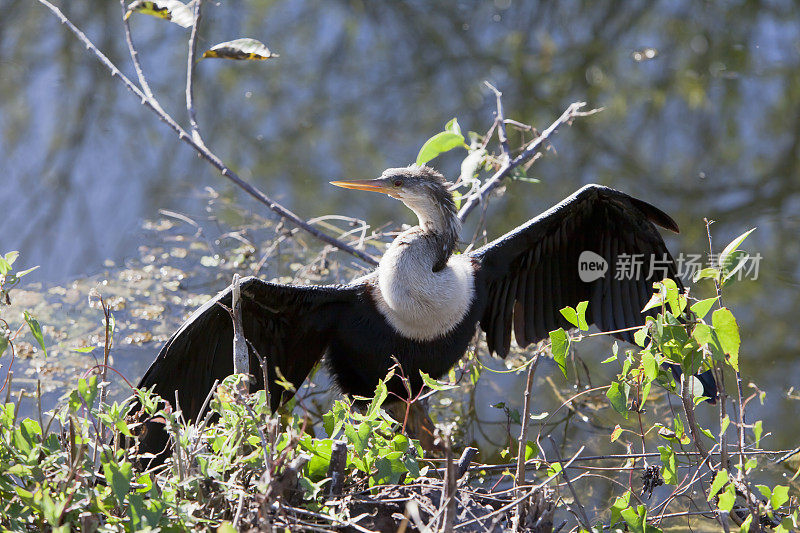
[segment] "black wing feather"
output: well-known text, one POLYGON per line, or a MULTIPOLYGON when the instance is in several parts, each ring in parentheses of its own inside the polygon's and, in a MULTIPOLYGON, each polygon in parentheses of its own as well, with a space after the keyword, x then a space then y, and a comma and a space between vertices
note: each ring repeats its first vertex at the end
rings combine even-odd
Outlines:
MULTIPOLYGON (((277 366, 288 381, 298 387, 325 353, 331 333, 336 326, 336 306, 351 305, 356 299, 357 287, 344 286, 289 286, 273 284, 252 277, 241 280, 243 331, 250 347, 250 369, 255 378, 254 389, 264 388, 263 375, 256 351, 267 363, 270 394, 274 408, 287 399, 285 389, 275 384, 277 366)), ((232 373, 233 330, 231 317, 225 307, 231 307, 231 290, 229 286, 197 310, 165 344, 139 383, 138 388, 154 387, 154 391, 167 401, 173 402, 177 390, 183 415, 188 419, 196 418, 203 403, 215 380, 221 380, 232 373)))
MULTIPOLYGON (((597 185, 587 185, 551 209, 508 234, 470 253, 479 265, 477 282, 487 288, 486 304, 480 314, 480 326, 487 334, 487 343, 491 351, 503 357, 507 355, 512 327, 518 344, 523 345, 546 338, 551 329, 571 326, 560 314, 560 309, 567 305, 574 306, 582 300, 589 300, 587 319, 604 331, 642 325, 646 316, 640 311, 653 293, 652 283, 660 279, 660 271, 650 272, 649 261, 665 257, 672 260, 656 225, 678 232, 677 224, 667 215, 652 205, 615 190, 597 185), (590 250, 602 256, 608 262, 608 270, 602 278, 588 283, 581 281, 578 272, 578 257, 583 250, 590 250), (615 275, 618 258, 623 254, 642 254, 643 263, 639 280, 615 275)), ((620 339, 631 340, 633 335, 626 333, 615 334, 620 339)), ((672 263, 667 271, 675 279, 675 267, 672 263)))

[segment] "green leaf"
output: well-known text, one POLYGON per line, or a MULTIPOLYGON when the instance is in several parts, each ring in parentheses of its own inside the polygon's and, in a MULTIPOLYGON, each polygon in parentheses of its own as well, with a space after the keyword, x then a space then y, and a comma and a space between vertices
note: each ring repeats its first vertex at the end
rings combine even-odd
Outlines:
POLYGON ((92 409, 96 397, 98 392, 97 381, 97 375, 90 376, 88 381, 83 378, 79 379, 78 384, 78 392, 83 399, 88 409, 92 409))
POLYGON ((652 384, 653 380, 649 381, 648 381, 643 385, 641 393, 641 404, 643 405, 646 401, 649 396, 649 394, 652 384))
POLYGON ((456 209, 456 210, 460 210, 463 196, 459 191, 453 189, 452 193, 453 199, 456 209))
POLYGON ((759 420, 754 423, 753 429, 755 438, 755 447, 758 449, 763 430, 763 424, 761 420, 759 420))
POLYGON ((561 472, 563 468, 560 462, 554 462, 549 464, 549 466, 547 470, 547 476, 550 477, 554 476, 561 472))
POLYGON ((612 355, 602 361, 601 360, 601 364, 607 364, 613 362, 617 360, 617 356, 616 354, 612 354, 612 355))
POLYGON ((237 531, 235 527, 231 524, 232 523, 227 521, 222 523, 221 523, 219 527, 218 526, 217 531, 216 533, 237 533, 237 531))
POLYGON ((114 495, 117 501, 120 506, 124 505, 125 496, 130 492, 130 482, 132 478, 132 464, 127 462, 120 464, 110 461, 103 463, 103 470, 107 481, 111 487, 114 495))
POLYGON ((737 273, 746 265, 748 260, 750 257, 747 252, 741 250, 737 250, 724 257, 724 261, 720 265, 720 276, 722 281, 722 285, 725 286, 734 280, 737 273))
POLYGON ((432 378, 426 373, 423 371, 419 371, 425 385, 433 390, 441 391, 446 390, 450 390, 458 387, 457 385, 445 383, 439 381, 432 378))
POLYGON ((34 317, 26 310, 24 313, 24 318, 32 334, 37 341, 40 347, 42 348, 45 358, 47 358, 47 351, 45 345, 42 328, 38 320, 34 317))
POLYGON ((750 531, 750 526, 752 522, 753 516, 752 514, 749 514, 742 523, 740 527, 740 533, 749 533, 750 531))
POLYGON ((657 362, 653 353, 648 350, 642 352, 642 362, 644 373, 647 379, 651 381, 657 378, 658 372, 658 366, 657 362))
POLYGON ((623 390, 623 389, 618 382, 613 382, 606 394, 607 397, 615 411, 622 415, 626 419, 628 418, 627 399, 627 394, 623 390))
POLYGON ((5 262, 7 263, 9 267, 11 267, 19 255, 19 251, 10 251, 5 254, 4 257, 5 262))
POLYGON ((738 249, 738 248, 742 243, 756 228, 753 228, 740 235, 734 239, 724 248, 719 257, 719 261, 720 265, 724 264, 728 256, 738 249))
POLYGON ((582 301, 578 303, 576 308, 578 319, 578 326, 580 330, 584 331, 588 331, 589 327, 586 318, 586 311, 588 307, 588 301, 582 301))
POLYGON ((662 475, 666 484, 673 485, 677 485, 677 461, 675 453, 670 446, 659 446, 658 449, 659 450, 662 464, 662 475))
POLYGON ((351 444, 353 444, 355 452, 359 457, 363 457, 364 451, 367 447, 371 430, 370 425, 366 422, 362 422, 357 429, 352 425, 350 424, 345 425, 345 434, 351 444))
POLYGON ((634 332, 634 340, 637 345, 641 347, 645 347, 646 339, 650 328, 646 325, 634 332))
POLYGON ((730 512, 735 502, 736 496, 735 491, 732 485, 728 485, 727 489, 719 495, 719 500, 718 505, 719 509, 725 511, 730 512))
POLYGON ((663 304, 664 300, 662 293, 658 292, 654 292, 651 297, 642 309, 642 312, 658 307, 659 307, 663 304))
POLYGON ((632 495, 631 491, 627 491, 623 496, 617 497, 615 501, 610 508, 611 512, 611 518, 610 523, 614 524, 620 521, 621 517, 621 511, 628 508, 631 495, 632 495))
POLYGON ((729 479, 728 472, 724 469, 720 469, 716 474, 709 490, 709 494, 707 500, 711 501, 718 492, 728 483, 729 479))
POLYGON ((9 339, 8 341, 7 333, 1 325, 0 328, 0 358, 7 348, 9 344, 9 339))
POLYGON ((661 529, 647 524, 647 509, 644 505, 640 505, 635 508, 632 506, 625 509, 620 512, 620 516, 623 518, 629 527, 631 532, 636 533, 661 533, 661 529))
POLYGON ((789 493, 788 495, 789 486, 778 485, 773 488, 771 499, 772 506, 774 510, 778 510, 782 506, 789 500, 789 493))
POLYGON ((723 435, 726 431, 730 423, 730 416, 726 415, 722 421, 721 424, 720 435, 723 435))
POLYGON ((16 278, 20 278, 38 269, 39 268, 38 264, 37 266, 32 267, 22 271, 16 273, 16 278))
POLYGON ((4 258, 0 257, 0 276, 5 276, 7 273, 11 271, 12 267, 11 266, 4 258))
POLYGON ((178 0, 136 0, 129 5, 123 19, 127 20, 133 12, 137 12, 153 16, 167 20, 184 27, 191 27, 194 19, 192 10, 189 7, 178 0))
POLYGON ((165 508, 165 503, 155 498, 148 498, 146 501, 143 494, 135 493, 131 493, 129 497, 132 531, 138 531, 150 528, 156 528, 159 524, 165 508))
POLYGON ((714 297, 699 301, 691 306, 691 311, 695 314, 698 319, 704 318, 707 313, 718 299, 718 297, 714 297))
POLYGON ((567 376, 566 363, 566 357, 570 344, 570 340, 567 334, 563 328, 559 328, 558 330, 552 331, 549 334, 551 342, 551 350, 555 361, 558 365, 565 377, 567 376))
POLYGON ((569 322, 576 327, 578 327, 578 319, 576 310, 570 306, 560 309, 560 312, 565 319, 569 322))
POLYGON ((313 445, 309 450, 312 455, 307 465, 308 476, 314 481, 319 481, 327 476, 330 465, 333 439, 321 439, 323 440, 312 439, 313 445))
POLYGON ((367 417, 371 419, 376 417, 379 411, 388 394, 388 389, 383 379, 380 379, 376 387, 374 396, 367 410, 367 417))
POLYGON ((539 449, 536 443, 531 441, 526 441, 525 449, 524 454, 524 460, 527 461, 534 457, 538 455, 539 449))
POLYGON ((88 346, 84 347, 73 348, 70 350, 76 352, 81 353, 90 353, 97 347, 91 346, 88 346))
POLYGON ((456 116, 449 121, 445 124, 444 131, 452 133, 458 135, 462 135, 461 129, 456 116))
POLYGON ((40 442, 40 438, 42 433, 40 426, 36 421, 26 418, 19 425, 14 431, 13 437, 15 447, 27 455, 31 453, 36 445, 40 442))
POLYGON ((696 272, 693 279, 693 282, 696 283, 701 280, 706 278, 713 279, 719 279, 720 273, 718 269, 710 267, 707 267, 696 272))
POLYGON ((416 161, 416 165, 423 165, 443 153, 458 147, 466 147, 463 135, 454 133, 449 131, 443 131, 433 136, 424 143, 419 152, 416 161))
POLYGON ((715 311, 712 315, 712 324, 719 338, 722 349, 729 357, 729 361, 732 367, 738 372, 739 368, 738 356, 739 354, 740 338, 738 326, 735 317, 729 309, 724 307, 715 311))
POLYGON ((616 424, 614 429, 611 435, 610 442, 615 442, 621 435, 623 431, 623 430, 620 425, 616 424))
POLYGON ((403 461, 403 452, 395 451, 386 454, 377 459, 375 463, 376 471, 370 479, 370 486, 381 484, 395 484, 399 483, 401 479, 408 471, 403 461))
POLYGON ((223 42, 215 45, 203 53, 201 59, 210 58, 216 58, 236 60, 264 60, 279 57, 279 55, 270 51, 263 43, 258 40, 251 38, 241 38, 235 40, 223 42))
POLYGON ((568 322, 583 331, 588 331, 588 325, 585 316, 586 309, 588 305, 588 301, 582 301, 574 308, 568 306, 560 310, 560 312, 568 322))
POLYGON ((675 281, 669 278, 666 278, 659 283, 663 290, 666 294, 665 298, 673 314, 677 316, 681 314, 686 303, 680 300, 680 292, 675 281))
POLYGON ((795 510, 791 516, 786 516, 781 522, 775 529, 775 533, 788 533, 792 532, 797 531, 800 521, 798 521, 798 512, 795 510))

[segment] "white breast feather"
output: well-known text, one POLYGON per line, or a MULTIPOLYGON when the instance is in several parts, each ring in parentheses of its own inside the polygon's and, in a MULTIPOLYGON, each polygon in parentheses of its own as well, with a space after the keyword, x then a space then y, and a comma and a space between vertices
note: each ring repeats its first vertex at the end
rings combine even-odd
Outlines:
POLYGON ((453 330, 467 314, 474 297, 474 270, 469 257, 462 255, 451 256, 445 268, 433 273, 427 254, 409 253, 408 245, 398 239, 389 248, 383 257, 379 268, 378 289, 374 294, 378 309, 396 331, 405 337, 422 341, 441 337, 453 330))

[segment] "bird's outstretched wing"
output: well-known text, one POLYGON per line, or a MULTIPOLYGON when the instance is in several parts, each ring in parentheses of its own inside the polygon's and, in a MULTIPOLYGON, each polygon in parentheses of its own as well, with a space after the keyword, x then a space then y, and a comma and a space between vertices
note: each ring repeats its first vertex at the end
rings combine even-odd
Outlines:
MULTIPOLYGON (((646 319, 641 310, 654 292, 652 283, 671 276, 680 286, 673 261, 655 224, 678 233, 677 224, 667 215, 652 205, 615 190, 597 185, 587 185, 554 207, 504 236, 472 252, 471 256, 479 262, 478 281, 487 289, 486 306, 480 316, 480 324, 485 333, 489 350, 504 358, 509 352, 512 326, 517 344, 524 346, 547 337, 549 332, 560 327, 570 327, 559 310, 588 300, 587 321, 595 324, 604 332, 642 325, 646 319), (599 278, 591 280, 603 267, 604 261, 606 270, 599 278), (582 279, 579 261, 585 262, 582 279)), ((631 341, 632 333, 620 333, 615 336, 631 341)))
MULTIPOLYGON (((253 388, 264 389, 263 373, 255 350, 267 363, 270 393, 273 409, 287 399, 284 388, 276 385, 276 365, 287 380, 298 388, 325 352, 332 332, 337 326, 338 308, 350 305, 357 298, 358 286, 290 286, 274 284, 250 277, 240 280, 243 330, 250 348, 250 368, 255 380, 253 388)), ((154 392, 172 404, 177 390, 182 413, 186 419, 195 419, 215 380, 222 380, 233 372, 233 329, 231 316, 225 308, 231 307, 231 288, 228 287, 193 313, 164 346, 139 383, 138 388, 154 388, 154 392)))

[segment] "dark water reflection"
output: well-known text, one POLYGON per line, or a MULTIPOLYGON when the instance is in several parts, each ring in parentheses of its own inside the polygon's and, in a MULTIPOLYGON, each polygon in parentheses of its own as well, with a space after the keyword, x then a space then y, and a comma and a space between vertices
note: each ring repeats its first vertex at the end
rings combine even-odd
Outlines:
MULTIPOLYGON (((484 131, 492 118, 493 100, 480 83, 487 78, 504 91, 506 115, 543 128, 572 101, 583 100, 606 111, 562 130, 555 141, 557 152, 536 163, 530 174, 543 179, 543 185, 519 185, 490 209, 492 235, 510 229, 589 181, 610 185, 656 203, 676 218, 683 232, 669 241, 673 250, 701 254, 707 247, 703 217, 713 218, 717 248, 748 228, 759 226, 746 245, 763 256, 758 279, 733 286, 726 296, 743 329, 743 371, 769 393, 766 406, 752 411, 777 433, 769 446, 788 447, 800 441, 797 402, 787 398, 787 390, 800 387, 798 304, 800 297, 800 11, 794 2, 558 2, 367 2, 341 1, 245 2, 238 7, 208 5, 200 47, 244 35, 259 37, 282 56, 277 61, 247 64, 207 61, 198 68, 199 117, 207 144, 243 176, 304 217, 345 212, 379 225, 388 219, 409 221, 401 205, 333 190, 326 183, 335 177, 371 177, 386 167, 411 163, 421 143, 455 115, 465 130, 484 131), (652 59, 638 61, 649 47, 658 52, 652 59)), ((257 213, 264 209, 230 187, 146 111, 36 1, 0 0, 0 138, 2 169, 0 235, 3 250, 19 249, 26 264, 40 264, 38 280, 54 282, 101 272, 106 258, 121 263, 138 255, 141 222, 164 208, 202 214, 198 193, 208 184, 257 213)), ((145 17, 133 17, 133 28, 151 84, 167 109, 182 118, 185 35, 178 27, 145 17)), ((64 9, 114 61, 127 66, 116 1, 65 2, 64 9)), ((458 174, 458 157, 444 157, 438 166, 448 175, 458 174)), ((503 388, 520 390, 521 382, 503 388)))

